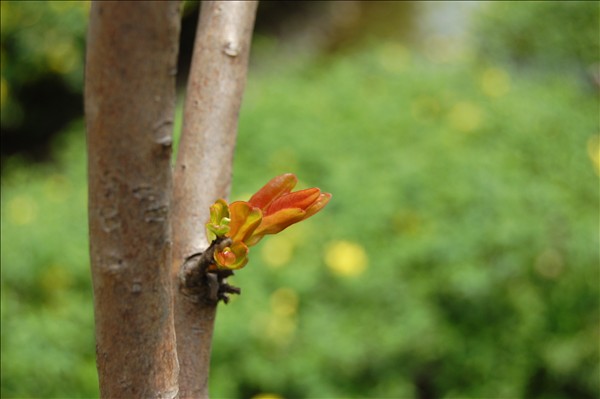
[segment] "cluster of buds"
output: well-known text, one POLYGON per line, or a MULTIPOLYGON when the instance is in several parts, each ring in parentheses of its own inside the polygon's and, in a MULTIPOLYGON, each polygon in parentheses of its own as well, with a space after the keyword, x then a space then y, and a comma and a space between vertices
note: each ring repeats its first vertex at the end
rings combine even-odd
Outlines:
POLYGON ((225 239, 228 245, 215 251, 213 256, 214 262, 207 270, 236 270, 245 266, 248 261, 249 247, 256 244, 267 234, 275 234, 296 223, 308 218, 322 209, 331 199, 331 193, 322 193, 320 189, 313 188, 292 192, 298 180, 294 174, 288 173, 276 177, 271 180, 247 201, 236 201, 229 204, 223 199, 218 200, 210 207, 210 220, 206 225, 208 241, 213 242, 225 239))

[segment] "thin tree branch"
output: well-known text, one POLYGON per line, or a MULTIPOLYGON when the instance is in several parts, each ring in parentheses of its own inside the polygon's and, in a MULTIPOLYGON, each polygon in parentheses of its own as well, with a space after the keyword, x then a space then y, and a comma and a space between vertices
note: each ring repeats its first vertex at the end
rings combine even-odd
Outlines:
POLYGON ((179 385, 181 398, 208 398, 208 378, 211 344, 216 308, 215 304, 200 299, 210 296, 208 283, 205 288, 208 292, 191 294, 180 285, 180 271, 186 259, 208 247, 203 227, 209 216, 209 207, 216 199, 228 197, 231 178, 231 170, 237 131, 238 118, 245 82, 251 37, 257 5, 257 1, 206 1, 202 4, 185 103, 183 129, 174 175, 173 206, 173 265, 172 274, 175 292, 175 322, 177 337, 177 349, 180 365, 179 385))
POLYGON ((179 2, 94 2, 91 8, 86 61, 85 100, 88 146, 89 204, 90 247, 94 297, 98 368, 101 398, 174 398, 178 393, 177 380, 178 368, 175 339, 170 265, 171 261, 170 197, 172 185, 170 164, 172 127, 175 102, 175 80, 180 24, 179 2))

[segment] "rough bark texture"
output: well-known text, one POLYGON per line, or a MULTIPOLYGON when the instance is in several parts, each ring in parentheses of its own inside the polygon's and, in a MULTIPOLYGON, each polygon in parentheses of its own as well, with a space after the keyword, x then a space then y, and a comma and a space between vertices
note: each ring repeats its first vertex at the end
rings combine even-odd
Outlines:
POLYGON ((179 2, 94 2, 91 9, 86 66, 85 110, 87 123, 88 143, 90 247, 94 295, 98 368, 101 398, 170 398, 176 396, 178 367, 175 339, 171 282, 171 239, 169 213, 171 187, 171 140, 175 99, 175 80, 180 24, 179 2))
MULTIPOLYGON (((231 1, 206 1, 202 4, 185 104, 183 130, 174 175, 173 208, 174 231, 173 242, 173 264, 172 273, 174 288, 179 287, 179 271, 186 258, 205 249, 208 245, 204 233, 204 226, 209 216, 208 209, 216 199, 228 197, 231 178, 231 168, 236 137, 239 111, 245 85, 250 43, 256 10, 257 2, 231 1)), ((175 288, 175 322, 177 334, 177 348, 180 365, 179 389, 181 398, 208 398, 208 379, 211 343, 216 307, 203 301, 197 296, 186 295, 175 288)))

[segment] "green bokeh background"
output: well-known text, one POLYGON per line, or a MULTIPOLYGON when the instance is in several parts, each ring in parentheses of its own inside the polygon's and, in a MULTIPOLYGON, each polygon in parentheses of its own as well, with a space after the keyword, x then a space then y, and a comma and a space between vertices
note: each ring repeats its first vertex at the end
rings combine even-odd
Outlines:
MULTIPOLYGON (((317 186, 333 194, 332 202, 317 216, 253 247, 250 264, 233 278, 244 294, 218 310, 210 384, 214 398, 596 398, 600 395, 599 338, 599 156, 600 140, 598 89, 598 3, 591 2, 487 3, 477 8, 465 47, 453 52, 448 42, 429 40, 418 44, 365 34, 361 41, 332 53, 290 56, 282 42, 257 34, 241 118, 234 170, 232 199, 246 198, 272 176, 288 171, 298 174, 301 187, 317 186)), ((86 164, 84 122, 80 116, 52 140, 50 161, 33 163, 20 153, 3 158, 1 193, 2 337, 2 398, 97 398, 92 297, 88 258, 86 164)), ((10 95, 14 88, 42 74, 55 73, 75 90, 81 91, 87 3, 2 2, 2 124, 14 124, 27 115, 27 109, 10 95), (47 46, 39 35, 55 38, 47 46)))

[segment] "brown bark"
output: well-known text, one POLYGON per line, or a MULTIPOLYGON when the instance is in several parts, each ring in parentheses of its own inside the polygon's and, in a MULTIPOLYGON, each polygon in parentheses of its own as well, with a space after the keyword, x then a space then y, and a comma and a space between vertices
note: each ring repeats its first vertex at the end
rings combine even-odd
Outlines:
MULTIPOLYGON (((174 233, 173 238, 173 264, 172 273, 174 288, 179 287, 179 273, 184 260, 191 255, 204 250, 208 245, 205 237, 204 226, 209 216, 209 207, 216 199, 228 197, 231 178, 231 169, 236 137, 239 112, 245 83, 251 36, 257 5, 255 1, 206 1, 202 4, 185 104, 183 130, 174 175, 173 208, 174 233)), ((175 289, 175 321, 180 369, 179 386, 181 398, 195 397, 208 398, 208 378, 211 344, 216 307, 202 300, 201 296, 186 295, 180 289, 175 289)))
POLYGON ((89 209, 91 265, 93 278, 98 368, 101 398, 134 398, 138 397, 169 398, 176 396, 178 367, 176 352, 170 270, 171 258, 171 241, 169 204, 172 184, 170 163, 172 126, 175 103, 175 79, 180 23, 179 2, 94 2, 91 9, 86 64, 85 101, 88 141, 89 209))

